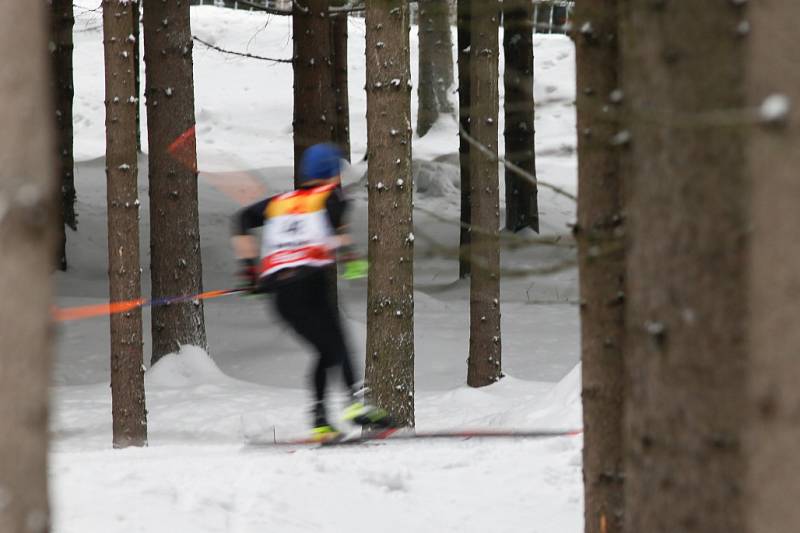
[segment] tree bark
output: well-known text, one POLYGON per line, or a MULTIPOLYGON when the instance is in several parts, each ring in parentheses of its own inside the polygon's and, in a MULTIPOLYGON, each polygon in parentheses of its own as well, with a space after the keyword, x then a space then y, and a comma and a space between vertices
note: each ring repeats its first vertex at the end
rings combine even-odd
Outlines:
MULTIPOLYGON (((202 291, 202 270, 198 214, 197 177, 193 75, 192 68, 192 42, 188 3, 180 1, 144 0, 144 26, 149 157, 151 268, 152 297, 156 298, 195 294, 202 291)), ((202 300, 155 307, 152 312, 153 363, 166 354, 176 351, 180 345, 189 344, 207 348, 202 300)))
POLYGON ((431 129, 441 114, 452 113, 453 110, 449 100, 449 91, 453 83, 452 41, 449 16, 449 0, 418 0, 419 73, 418 92, 418 109, 417 136, 422 137, 431 129))
MULTIPOLYGON (((138 171, 136 137, 136 110, 139 104, 136 89, 135 41, 128 38, 133 32, 134 21, 138 26, 138 17, 131 15, 134 11, 138 14, 138 2, 125 0, 106 0, 103 5, 105 60, 106 124, 106 155, 109 269, 109 297, 111 302, 135 300, 141 297, 139 238, 139 204, 137 183, 138 171)), ((143 362, 142 321, 141 307, 128 312, 110 315, 110 337, 113 444, 115 448, 146 445, 147 437, 143 362)))
POLYGON ((65 225, 76 231, 77 227, 77 217, 75 209, 76 195, 74 179, 73 133, 73 100, 74 96, 73 77, 73 39, 72 35, 74 20, 72 0, 51 0, 51 26, 50 45, 53 74, 54 96, 55 100, 56 134, 58 149, 58 172, 61 179, 61 194, 60 219, 57 223, 59 236, 58 257, 57 265, 61 271, 67 270, 66 237, 65 225))
MULTIPOLYGON (((745 19, 742 6, 721 7, 707 2, 658 3, 637 0, 628 2, 622 53, 626 109, 630 110, 630 134, 617 135, 612 141, 620 144, 630 137, 630 185, 625 354, 632 378, 626 396, 625 531, 656 533, 691 531, 737 533, 745 531, 743 491, 746 471, 741 438, 746 403, 747 323, 751 311, 746 300, 750 184, 744 152, 747 128, 728 125, 716 118, 721 110, 741 110, 746 103, 744 94, 746 39, 736 33, 745 19)), ((585 34, 596 31, 593 22, 578 29, 585 34)))
POLYGON ((602 3, 580 2, 576 6, 575 25, 579 28, 591 23, 592 31, 576 35, 577 72, 578 158, 578 223, 575 233, 578 245, 581 303, 582 372, 584 433, 583 465, 585 496, 584 513, 585 533, 622 533, 624 515, 623 470, 623 433, 624 361, 622 352, 624 336, 624 243, 623 184, 621 150, 608 142, 620 129, 620 102, 614 100, 620 97, 617 2, 602 3))
MULTIPOLYGON (((471 93, 470 88, 471 14, 471 6, 472 0, 457 0, 458 79, 459 87, 458 91, 459 99, 459 121, 460 127, 465 133, 470 134, 471 93)), ((459 279, 469 278, 471 268, 469 253, 471 216, 471 190, 470 145, 464 136, 460 134, 459 148, 460 186, 461 195, 460 218, 461 225, 459 237, 459 279)))
POLYGON ((413 241, 411 154, 409 36, 408 4, 402 0, 367 0, 366 25, 367 105, 368 141, 369 258, 366 381, 375 404, 387 410, 398 423, 404 426, 414 426, 414 362, 413 241))
POLYGON ((58 187, 53 116, 55 111, 51 85, 52 64, 48 52, 48 15, 45 2, 0 2, 0 95, 0 248, 2 255, 0 262, 0 502, 0 531, 12 533, 43 533, 48 530, 49 513, 47 488, 48 392, 54 328, 51 319, 53 296, 51 272, 57 239, 58 187))
POLYGON ((331 24, 329 20, 329 0, 308 0, 293 4, 294 77, 294 139, 295 187, 298 183, 301 157, 307 148, 315 144, 327 142, 335 142, 336 120, 336 105, 333 88, 333 64, 331 42, 331 24))
MULTIPOLYGON (((336 128, 334 141, 341 149, 345 159, 349 162, 351 158, 350 131, 349 122, 348 52, 348 15, 344 13, 331 17, 331 29, 333 61, 333 81, 336 116, 336 128)), ((347 6, 347 0, 332 0, 331 6, 347 6)))
POLYGON ((750 22, 748 65, 748 93, 750 105, 758 107, 781 93, 792 105, 782 127, 755 127, 751 132, 748 169, 752 177, 752 245, 749 274, 752 326, 749 345, 750 351, 749 384, 746 391, 750 401, 745 449, 750 461, 747 471, 748 488, 745 494, 748 511, 748 530, 763 533, 780 533, 794 530, 800 522, 800 509, 795 498, 800 492, 800 457, 797 452, 797 444, 800 440, 800 390, 797 385, 800 380, 800 310, 797 299, 800 282, 800 251, 797 246, 800 223, 798 169, 800 165, 800 72, 800 47, 775 45, 793 41, 800 21, 800 12, 794 0, 781 0, 750 6, 746 19, 750 22))
MULTIPOLYGON (((536 177, 535 151, 534 94, 533 5, 529 0, 505 0, 503 4, 504 16, 504 37, 503 44, 505 61, 504 80, 505 144, 505 159, 536 177)), ((539 233, 539 221, 536 185, 505 168, 506 229, 515 232, 528 227, 539 233)))
POLYGON ((471 182, 471 242, 469 255, 472 268, 470 282, 470 336, 467 383, 474 388, 489 385, 502 378, 501 360, 500 313, 499 189, 498 184, 498 125, 499 99, 498 88, 499 24, 500 4, 495 0, 475 0, 472 4, 472 34, 470 82, 472 101, 471 134, 475 140, 493 152, 495 157, 488 156, 478 149, 470 152, 471 182))

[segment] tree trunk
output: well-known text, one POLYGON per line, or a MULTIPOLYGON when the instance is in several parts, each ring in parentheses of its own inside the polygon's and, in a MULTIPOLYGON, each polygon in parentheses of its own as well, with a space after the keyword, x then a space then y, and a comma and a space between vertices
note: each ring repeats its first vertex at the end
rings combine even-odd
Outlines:
POLYGON ((417 134, 420 138, 430 130, 441 114, 452 113, 453 110, 449 100, 449 91, 453 83, 452 41, 449 16, 449 0, 418 0, 419 22, 418 29, 419 51, 418 113, 417 134))
POLYGON ((414 426, 414 365, 413 242, 410 105, 409 26, 408 4, 402 0, 367 0, 366 24, 367 106, 368 135, 369 257, 366 381, 371 391, 372 401, 389 412, 397 422, 405 426, 414 426))
MULTIPOLYGON (((533 5, 529 0, 507 0, 503 2, 504 16, 504 38, 503 42, 505 62, 504 78, 505 96, 504 102, 505 120, 505 158, 531 175, 536 176, 535 153, 534 98, 533 5)), ((506 229, 515 232, 527 227, 539 233, 539 221, 536 185, 528 180, 511 172, 506 168, 504 172, 506 189, 506 229)))
POLYGON ((54 303, 51 276, 56 239, 58 184, 56 172, 53 95, 50 88, 52 68, 48 55, 48 14, 44 2, 5 2, 0 2, 0 96, 0 246, 0 424, 0 531, 11 533, 45 533, 48 529, 49 514, 47 489, 48 393, 54 327, 51 320, 51 307, 54 303))
MULTIPOLYGON (((471 130, 470 125, 471 102, 470 83, 471 17, 471 0, 457 0, 458 79, 459 87, 458 91, 459 99, 459 124, 461 129, 468 134, 471 130)), ((464 136, 460 134, 459 151, 461 204, 460 220, 461 224, 459 239, 459 278, 464 279, 470 275, 471 267, 469 256, 471 209, 470 195, 471 191, 470 145, 464 136)))
POLYGON ((792 105, 783 127, 757 127, 752 129, 748 168, 752 177, 751 236, 752 243, 749 277, 751 300, 751 318, 749 384, 747 391, 750 402, 748 412, 752 418, 748 425, 745 449, 750 461, 747 471, 748 488, 745 494, 748 511, 748 532, 781 533, 796 530, 800 520, 800 509, 796 497, 800 492, 800 456, 797 452, 797 444, 800 440, 800 390, 797 385, 800 380, 800 307, 797 302, 800 279, 800 252, 798 245, 800 183, 798 176, 800 155, 800 47, 775 45, 794 41, 800 21, 800 12, 795 0, 780 0, 767 4, 751 5, 747 19, 750 23, 748 64, 750 105, 762 106, 765 101, 781 102, 775 93, 783 94, 792 105))
MULTIPOLYGON (((135 52, 136 42, 128 39, 133 33, 134 18, 131 11, 138 12, 138 3, 125 0, 109 0, 103 4, 104 41, 105 45, 106 141, 109 272, 109 297, 111 302, 134 300, 141 297, 139 246, 139 205, 137 183, 138 171, 136 137, 136 110, 139 104, 136 95, 135 52)), ((111 315, 110 319, 113 443, 115 448, 146 445, 147 435, 143 364, 142 318, 141 307, 125 313, 111 315)))
POLYGON ((576 9, 576 28, 591 23, 593 31, 576 35, 577 70, 578 158, 579 164, 577 237, 580 272, 584 438, 583 463, 585 495, 585 533, 621 533, 623 524, 623 445, 622 441, 623 393, 624 285, 623 182, 620 150, 608 142, 620 129, 619 102, 614 103, 612 95, 620 95, 619 62, 616 2, 599 3, 579 2, 576 9))
MULTIPOLYGON (((345 159, 350 162, 351 157, 349 118, 348 57, 348 15, 344 13, 331 17, 331 31, 333 59, 333 81, 336 115, 336 127, 334 141, 341 149, 345 159)), ((334 6, 347 6, 347 0, 334 0, 330 3, 334 6)))
MULTIPOLYGON (((640 0, 628 2, 622 49, 626 109, 630 109, 630 132, 614 136, 616 144, 631 138, 628 266, 627 271, 625 356, 632 373, 626 397, 625 531, 656 533, 691 531, 736 533, 745 532, 743 491, 746 471, 741 444, 743 417, 746 411, 747 320, 751 313, 746 298, 750 184, 744 152, 745 127, 733 127, 717 118, 720 110, 740 110, 746 105, 743 84, 747 72, 743 65, 749 39, 735 33, 745 19, 742 6, 723 7, 707 2, 660 3, 640 0)), ((594 20, 579 29, 585 35, 596 31, 594 20)))
POLYGON ((59 240, 57 264, 60 270, 67 270, 66 241, 66 225, 75 231, 77 227, 77 216, 75 210, 76 195, 74 179, 73 132, 73 99, 74 95, 73 80, 73 39, 72 34, 74 21, 72 0, 51 0, 51 55, 56 113, 56 136, 58 148, 58 172, 61 179, 61 200, 60 219, 57 223, 59 240))
POLYGON ((295 187, 298 182, 301 158, 306 149, 315 144, 326 142, 335 142, 336 118, 336 105, 333 88, 333 66, 331 42, 331 24, 328 19, 329 0, 307 0, 301 3, 294 3, 293 11, 294 73, 294 137, 295 187))
MULTIPOLYGON (((193 74, 192 69, 192 42, 188 3, 179 1, 144 0, 144 25, 149 158, 151 266, 152 297, 156 298, 195 294, 202 291, 202 270, 199 232, 193 74)), ((153 362, 185 344, 207 347, 202 300, 154 307, 152 314, 153 362)))
POLYGON ((479 150, 470 150, 471 180, 471 242, 469 255, 472 266, 470 285, 470 335, 467 384, 473 387, 486 386, 499 380, 502 375, 501 365, 500 308, 499 198, 497 153, 498 149, 498 122, 499 102, 498 87, 499 23, 500 5, 496 0, 475 0, 472 5, 472 34, 470 84, 473 100, 471 116, 471 134, 475 140, 493 152, 495 157, 488 156, 479 150))
MULTIPOLYGON (((334 89, 334 53, 332 31, 333 23, 329 14, 330 0, 309 0, 293 4, 293 24, 294 60, 293 64, 294 82, 294 170, 295 188, 299 183, 301 158, 307 148, 318 143, 332 142, 336 143, 337 138, 338 118, 336 110, 337 102, 334 89)), ((331 299, 338 306, 337 271, 335 265, 325 270, 330 280, 331 299)))

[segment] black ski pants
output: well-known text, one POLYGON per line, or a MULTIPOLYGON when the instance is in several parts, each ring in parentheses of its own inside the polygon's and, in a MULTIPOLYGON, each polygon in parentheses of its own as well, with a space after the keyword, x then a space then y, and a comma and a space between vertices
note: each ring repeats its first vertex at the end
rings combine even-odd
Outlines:
POLYGON ((314 271, 277 288, 275 300, 278 312, 292 327, 305 340, 316 350, 317 359, 311 375, 316 402, 324 402, 328 368, 340 367, 344 381, 350 392, 354 389, 355 381, 352 364, 345 341, 338 307, 331 299, 332 291, 328 275, 323 269, 314 269, 314 271))

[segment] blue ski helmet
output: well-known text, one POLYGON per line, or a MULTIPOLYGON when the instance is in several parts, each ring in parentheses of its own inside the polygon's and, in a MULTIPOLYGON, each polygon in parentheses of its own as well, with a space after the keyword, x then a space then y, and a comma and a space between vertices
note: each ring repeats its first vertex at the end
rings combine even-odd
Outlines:
POLYGON ((300 166, 300 181, 301 183, 313 180, 322 179, 328 179, 340 175, 342 152, 333 144, 324 143, 311 146, 303 153, 300 166))

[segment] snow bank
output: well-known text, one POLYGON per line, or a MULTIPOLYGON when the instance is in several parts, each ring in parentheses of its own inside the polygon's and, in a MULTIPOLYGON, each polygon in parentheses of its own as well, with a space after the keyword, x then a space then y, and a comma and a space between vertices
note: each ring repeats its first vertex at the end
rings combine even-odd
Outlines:
POLYGON ((166 355, 150 368, 145 377, 147 387, 179 388, 190 387, 207 384, 226 384, 233 380, 222 372, 206 351, 199 347, 190 345, 183 345, 178 352, 166 355))
POLYGON ((582 412, 581 393, 582 389, 581 370, 581 364, 579 363, 557 384, 553 388, 543 400, 537 410, 528 414, 519 421, 524 425, 531 427, 536 426, 569 429, 578 429, 582 427, 582 412))
POLYGON ((525 402, 520 402, 504 414, 501 419, 511 427, 521 427, 533 429, 545 429, 576 430, 582 428, 581 379, 581 365, 578 364, 559 382, 552 387, 543 398, 537 401, 526 405, 525 402))
MULTIPOLYGON (((458 166, 448 162, 440 161, 434 161, 414 159, 412 163, 412 179, 415 200, 419 201, 428 198, 448 198, 455 199, 460 198, 460 171, 458 166)), ((364 192, 368 182, 368 173, 364 170, 356 187, 348 189, 349 194, 367 196, 364 192)), ((387 187, 394 183, 385 183, 387 187)))
POLYGON ((460 172, 459 167, 448 163, 429 161, 420 161, 418 160, 413 163, 414 184, 417 198, 424 197, 452 197, 460 195, 460 172))
POLYGON ((507 376, 494 385, 477 389, 465 386, 439 393, 422 393, 417 395, 417 418, 419 427, 427 429, 486 427, 507 429, 544 430, 576 430, 582 428, 581 383, 580 365, 578 365, 557 384, 531 382, 507 376))

